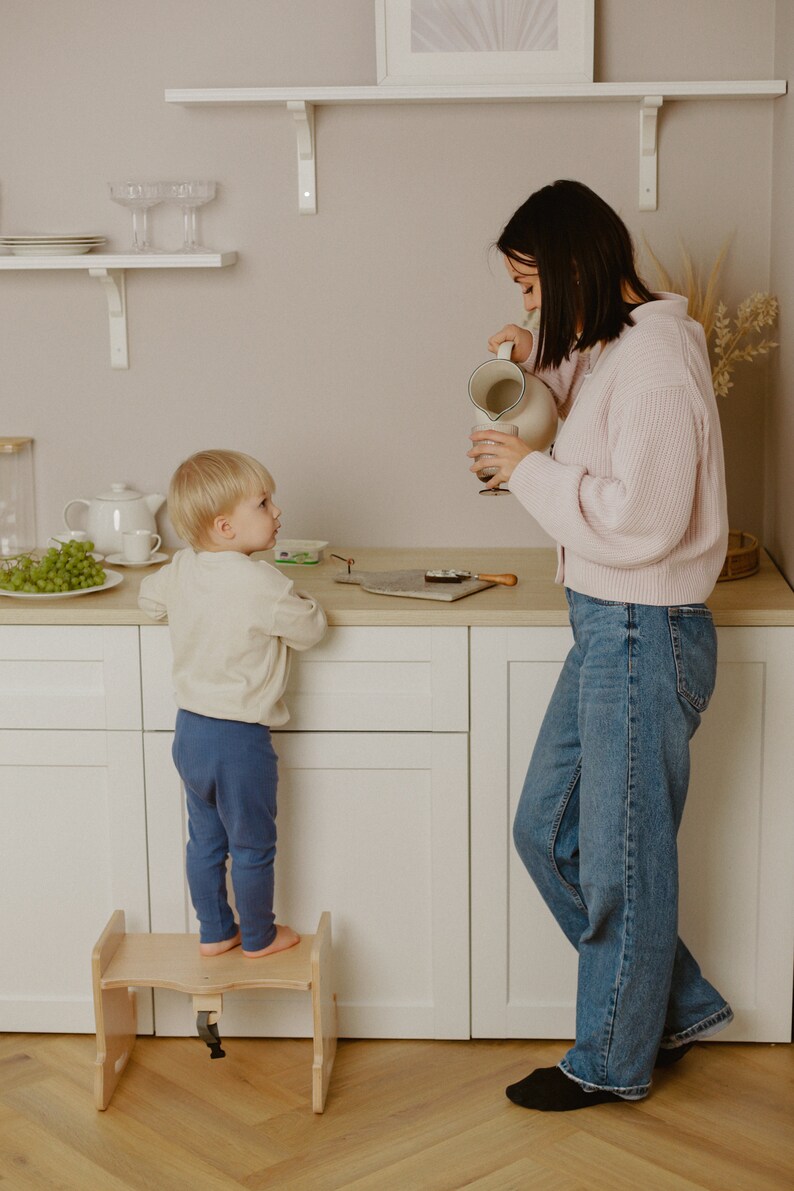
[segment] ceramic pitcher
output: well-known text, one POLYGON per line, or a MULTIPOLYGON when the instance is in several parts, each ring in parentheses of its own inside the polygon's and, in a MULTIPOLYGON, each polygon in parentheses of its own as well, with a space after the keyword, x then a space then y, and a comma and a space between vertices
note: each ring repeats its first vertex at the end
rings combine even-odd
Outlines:
POLYGON ((468 388, 470 399, 493 423, 504 422, 516 424, 521 439, 534 450, 546 450, 556 437, 558 421, 556 404, 548 387, 538 378, 525 372, 509 358, 515 343, 508 341, 499 345, 497 357, 478 366, 470 376, 468 388))

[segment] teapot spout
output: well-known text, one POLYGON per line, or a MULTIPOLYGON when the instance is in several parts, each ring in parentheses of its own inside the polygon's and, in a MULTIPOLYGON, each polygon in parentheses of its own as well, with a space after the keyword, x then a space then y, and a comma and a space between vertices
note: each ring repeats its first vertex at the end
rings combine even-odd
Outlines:
POLYGON ((164 495, 155 493, 153 494, 144 495, 144 500, 153 516, 156 514, 165 502, 166 498, 164 495))

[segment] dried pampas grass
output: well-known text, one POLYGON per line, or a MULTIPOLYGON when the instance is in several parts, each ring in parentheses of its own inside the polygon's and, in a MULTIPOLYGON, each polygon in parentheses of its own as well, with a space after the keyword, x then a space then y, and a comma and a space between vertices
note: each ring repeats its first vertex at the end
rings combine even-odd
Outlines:
POLYGON ((732 377, 736 364, 743 361, 750 362, 778 346, 777 341, 764 337, 758 338, 763 328, 773 326, 778 317, 779 305, 777 298, 768 293, 754 292, 737 307, 735 319, 730 318, 727 306, 717 295, 719 278, 730 244, 730 237, 722 245, 704 285, 687 249, 681 245, 682 273, 677 277, 671 275, 645 239, 645 247, 656 271, 659 284, 662 289, 687 297, 689 315, 703 325, 712 366, 712 382, 717 396, 726 396, 733 385, 732 377))

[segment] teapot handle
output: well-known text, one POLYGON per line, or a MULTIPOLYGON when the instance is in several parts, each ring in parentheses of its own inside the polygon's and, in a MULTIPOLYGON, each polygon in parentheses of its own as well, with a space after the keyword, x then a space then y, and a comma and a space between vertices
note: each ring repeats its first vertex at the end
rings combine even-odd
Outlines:
POLYGON ((66 504, 63 510, 64 523, 68 529, 74 529, 79 528, 70 524, 68 517, 68 510, 74 505, 84 505, 87 509, 89 506, 89 501, 82 499, 74 499, 66 504))

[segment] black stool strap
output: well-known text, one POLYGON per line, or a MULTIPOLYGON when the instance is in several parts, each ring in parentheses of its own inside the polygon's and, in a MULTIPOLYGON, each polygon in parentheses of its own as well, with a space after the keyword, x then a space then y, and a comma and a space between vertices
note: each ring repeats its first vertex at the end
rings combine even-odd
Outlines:
POLYGON ((217 1023, 214 1022, 210 1024, 208 1020, 210 1015, 210 1011, 200 1011, 197 1015, 197 1028, 199 1036, 206 1044, 210 1048, 212 1060, 225 1057, 225 1052, 222 1048, 217 1023))

